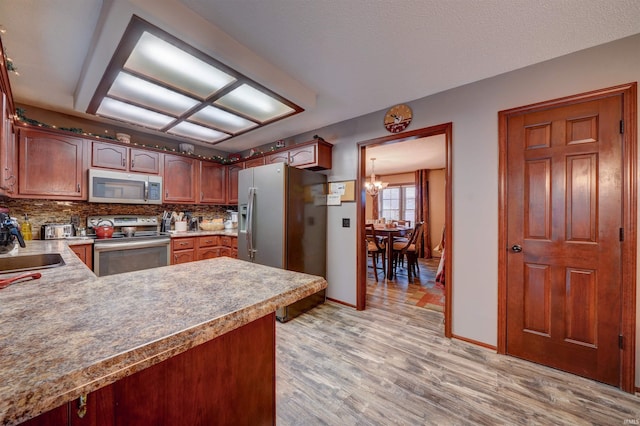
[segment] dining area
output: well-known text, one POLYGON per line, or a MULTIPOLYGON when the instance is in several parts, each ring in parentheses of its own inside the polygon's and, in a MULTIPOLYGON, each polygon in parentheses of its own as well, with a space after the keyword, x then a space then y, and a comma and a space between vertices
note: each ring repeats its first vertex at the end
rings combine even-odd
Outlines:
POLYGON ((383 274, 383 279, 393 280, 397 277, 398 269, 401 268, 406 271, 409 281, 419 273, 418 255, 422 241, 424 222, 419 222, 412 226, 411 221, 403 220, 387 221, 383 220, 368 220, 365 226, 365 234, 368 257, 370 258, 376 282, 379 280, 379 271, 380 267, 383 274))

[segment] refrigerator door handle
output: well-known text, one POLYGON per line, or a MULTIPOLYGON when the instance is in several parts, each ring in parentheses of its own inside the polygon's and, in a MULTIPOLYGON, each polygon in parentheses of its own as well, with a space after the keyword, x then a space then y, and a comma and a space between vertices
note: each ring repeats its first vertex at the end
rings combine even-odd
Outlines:
POLYGON ((247 207, 247 220, 246 231, 247 247, 249 261, 254 259, 255 251, 253 247, 253 214, 255 194, 255 187, 249 187, 248 191, 249 193, 247 207))

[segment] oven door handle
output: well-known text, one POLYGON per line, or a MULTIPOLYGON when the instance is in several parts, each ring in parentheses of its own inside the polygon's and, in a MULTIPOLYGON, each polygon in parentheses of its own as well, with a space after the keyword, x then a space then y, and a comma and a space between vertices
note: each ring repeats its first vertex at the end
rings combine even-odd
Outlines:
POLYGON ((170 243, 170 238, 164 238, 160 239, 156 239, 149 241, 142 241, 114 242, 104 243, 94 242, 94 250, 98 252, 114 251, 119 250, 146 248, 168 246, 170 243))
POLYGON ((148 179, 144 181, 144 201, 147 202, 149 198, 149 184, 148 179))

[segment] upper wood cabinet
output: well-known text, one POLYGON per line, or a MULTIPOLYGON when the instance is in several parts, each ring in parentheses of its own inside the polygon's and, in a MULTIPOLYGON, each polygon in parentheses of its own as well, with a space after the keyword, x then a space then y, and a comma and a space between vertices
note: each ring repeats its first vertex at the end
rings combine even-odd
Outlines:
POLYGON ((91 166, 96 167, 143 173, 158 174, 160 170, 160 153, 149 150, 128 147, 120 145, 103 142, 94 141, 92 144, 92 151, 91 166))
POLYGON ((244 161, 244 168, 250 168, 259 166, 264 165, 266 164, 264 155, 260 157, 252 158, 244 161))
POLYGON ((86 179, 85 140, 52 132, 19 128, 18 161, 19 166, 18 183, 18 196, 25 198, 44 198, 70 200, 87 200, 86 179))
POLYGON ((226 204, 226 175, 225 166, 220 164, 203 161, 199 161, 200 172, 199 181, 199 203, 208 204, 226 204))
POLYGON ((1 99, 0 124, 0 195, 12 196, 17 193, 17 167, 16 142, 12 111, 8 95, 1 91, 0 95, 1 99))
POLYGON ((226 203, 229 205, 237 205, 238 201, 238 172, 244 168, 242 163, 238 163, 236 164, 232 164, 226 167, 227 185, 227 194, 226 203))
POLYGON ((319 170, 330 169, 332 166, 332 145, 326 142, 320 141, 314 141, 292 146, 285 151, 281 151, 275 152, 266 156, 266 164, 281 163, 285 163, 293 167, 302 168, 313 170, 319 170))
POLYGON ((289 151, 289 165, 299 168, 304 168, 314 170, 332 169, 332 145, 328 144, 325 142, 315 142, 307 145, 291 148, 289 151))
POLYGON ((196 203, 197 179, 198 165, 198 161, 194 159, 176 155, 168 154, 164 154, 163 173, 164 196, 163 201, 166 203, 196 203))

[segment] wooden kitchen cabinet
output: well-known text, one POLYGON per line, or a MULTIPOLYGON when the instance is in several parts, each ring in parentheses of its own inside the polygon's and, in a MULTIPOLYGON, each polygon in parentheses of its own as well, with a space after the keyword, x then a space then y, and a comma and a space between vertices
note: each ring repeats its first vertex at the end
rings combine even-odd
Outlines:
POLYGON ((216 258, 221 256, 220 236, 216 235, 212 235, 210 236, 204 236, 198 237, 197 245, 198 247, 196 256, 197 260, 216 258))
POLYGON ((266 158, 266 164, 283 163, 289 164, 289 152, 287 151, 283 151, 285 152, 280 152, 268 155, 266 158))
POLYGON ((122 145, 111 143, 94 141, 92 144, 92 149, 91 166, 110 169, 143 173, 158 174, 160 170, 160 154, 154 151, 127 147, 122 145))
POLYGON ((80 245, 74 245, 68 246, 85 264, 89 269, 93 270, 93 244, 82 244, 80 245))
POLYGON ((195 251, 196 244, 195 237, 181 237, 177 238, 172 238, 171 242, 172 248, 171 258, 172 260, 171 264, 178 264, 191 262, 196 260, 196 249, 195 251))
POLYGON ((96 426, 137 425, 212 425, 235 424, 242 425, 275 424, 275 375, 276 371, 275 346, 275 317, 272 313, 194 347, 92 392, 87 395, 82 417, 79 416, 79 398, 22 423, 27 426, 96 426))
POLYGON ((226 167, 227 183, 227 193, 226 204, 231 205, 238 205, 238 172, 244 168, 242 163, 237 164, 233 164, 226 167))
POLYGON ((225 256, 233 258, 238 258, 237 247, 237 236, 221 236, 221 245, 222 247, 221 252, 221 256, 225 256))
POLYGON ((206 204, 226 204, 226 173, 225 166, 215 163, 204 161, 199 161, 200 174, 198 182, 199 182, 199 203, 206 204))
POLYGON ((197 179, 198 163, 195 159, 165 153, 164 158, 163 176, 164 194, 163 202, 168 203, 185 203, 196 204, 197 179))
MULTIPOLYGON (((13 196, 17 191, 17 165, 16 144, 14 122, 14 117, 15 111, 8 73, 5 61, 0 59, 0 156, 0 195, 13 196)), ((1 39, 0 42, 0 58, 6 57, 1 39)))
POLYGON ((10 98, 5 92, 0 93, 1 98, 0 125, 0 195, 13 196, 17 191, 17 181, 16 143, 12 109, 10 98))
POLYGON ((306 144, 303 146, 297 146, 289 150, 289 165, 299 168, 315 170, 331 169, 332 165, 332 145, 321 141, 314 141, 316 142, 306 144))
POLYGON ((252 158, 245 161, 244 162, 244 167, 245 169, 264 165, 266 164, 264 155, 260 157, 254 158, 252 158))
POLYGON ((18 159, 18 196, 24 198, 39 198, 73 200, 87 200, 86 181, 86 162, 85 158, 86 148, 85 140, 53 131, 34 130, 29 128, 19 127, 18 159))

